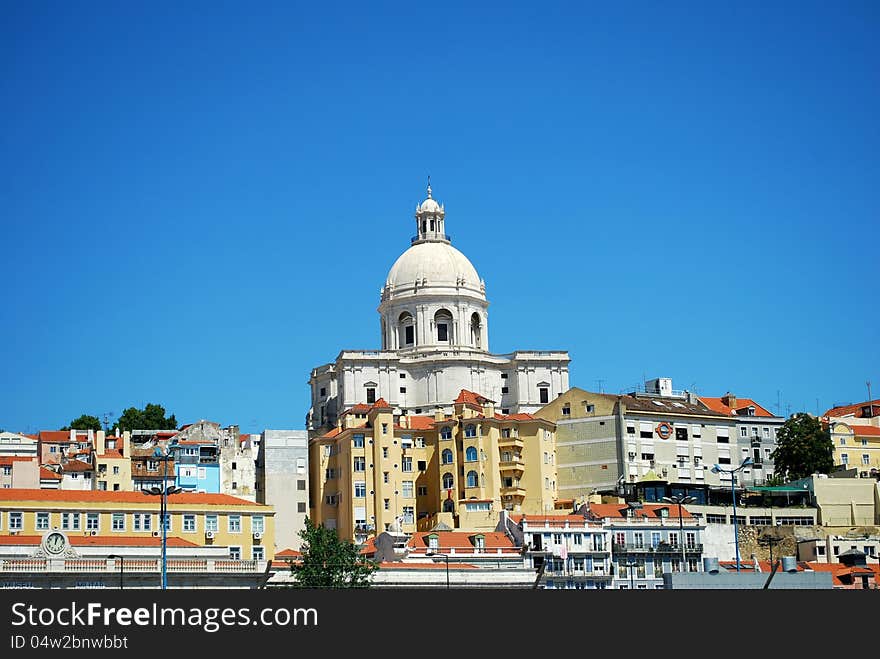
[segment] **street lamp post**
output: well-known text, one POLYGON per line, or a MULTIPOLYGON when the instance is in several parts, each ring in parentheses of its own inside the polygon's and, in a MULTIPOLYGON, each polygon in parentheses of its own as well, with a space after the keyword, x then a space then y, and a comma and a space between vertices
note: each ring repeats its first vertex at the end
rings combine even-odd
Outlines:
POLYGON ((120 590, 123 589, 123 582, 124 560, 124 556, 112 554, 107 557, 119 561, 120 569, 119 586, 120 590))
POLYGON ((630 589, 634 590, 633 568, 638 566, 640 564, 636 561, 630 561, 619 564, 629 569, 630 585, 630 589))
POLYGON ((710 469, 714 473, 728 473, 731 477, 731 487, 733 507, 733 513, 736 559, 736 566, 737 572, 740 572, 740 559, 738 539, 738 532, 736 510, 736 499, 735 492, 736 472, 740 471, 746 467, 752 464, 752 459, 748 457, 743 460, 739 466, 734 469, 725 469, 716 464, 710 469))
POLYGON ((685 572, 687 568, 686 552, 685 547, 683 526, 682 505, 685 504, 694 503, 697 499, 692 496, 674 495, 670 497, 663 496, 662 500, 669 503, 677 504, 678 508, 678 512, 680 532, 680 536, 682 560, 682 572, 685 572))
POLYGON ((430 556, 436 556, 445 558, 446 580, 446 588, 448 589, 450 588, 449 569, 449 555, 437 552, 430 552, 425 555, 430 556))
POLYGON ((167 471, 168 461, 173 458, 173 452, 180 447, 175 443, 170 443, 164 453, 158 445, 154 449, 153 458, 164 461, 162 488, 152 487, 148 490, 143 490, 143 494, 160 496, 160 523, 162 532, 161 549, 161 589, 167 589, 167 499, 168 495, 180 492, 183 488, 167 485, 167 471))

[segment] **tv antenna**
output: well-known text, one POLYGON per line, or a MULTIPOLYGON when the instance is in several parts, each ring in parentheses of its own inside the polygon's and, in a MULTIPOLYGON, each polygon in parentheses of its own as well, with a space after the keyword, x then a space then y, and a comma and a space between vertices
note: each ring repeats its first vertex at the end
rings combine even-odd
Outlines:
POLYGON ((110 417, 114 414, 113 411, 108 411, 103 413, 103 422, 104 428, 106 432, 109 432, 109 423, 110 417))
POLYGON ((602 383, 605 381, 602 379, 597 379, 597 381, 600 395, 602 393, 603 393, 602 383))

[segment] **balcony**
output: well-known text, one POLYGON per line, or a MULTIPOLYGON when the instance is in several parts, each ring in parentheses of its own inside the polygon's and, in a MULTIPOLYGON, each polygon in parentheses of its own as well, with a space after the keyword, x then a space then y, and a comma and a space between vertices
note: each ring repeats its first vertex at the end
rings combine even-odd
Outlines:
MULTIPOLYGON (((613 553, 666 553, 681 554, 682 549, 680 545, 672 545, 668 543, 661 543, 657 546, 645 545, 640 545, 629 543, 623 544, 613 543, 613 553)), ((685 553, 702 553, 704 548, 702 544, 685 545, 685 553)))
POLYGON ((509 487, 502 486, 500 489, 500 493, 502 497, 523 498, 526 496, 526 489, 518 485, 508 486, 509 487))
POLYGON ((499 469, 501 473, 512 475, 516 478, 520 478, 524 472, 524 462, 520 459, 514 459, 500 462, 499 469))
POLYGON ((499 448, 511 448, 520 450, 520 451, 524 449, 524 442, 522 438, 517 436, 503 437, 503 436, 498 439, 498 444, 499 448))

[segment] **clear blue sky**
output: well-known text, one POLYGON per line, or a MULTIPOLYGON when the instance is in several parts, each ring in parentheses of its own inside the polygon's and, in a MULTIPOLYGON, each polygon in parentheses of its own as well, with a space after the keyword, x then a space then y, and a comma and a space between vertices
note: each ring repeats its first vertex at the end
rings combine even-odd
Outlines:
POLYGON ((393 261, 408 245, 427 174, 447 211, 447 230, 487 283, 491 351, 569 349, 572 386, 617 393, 649 377, 671 376, 675 387, 718 396, 727 390, 791 412, 866 399, 866 379, 880 397, 880 316, 876 300, 880 190, 880 6, 877 2, 593 3, 402 3, 90 2, 3 2, 0 24, 0 223, 3 248, 0 427, 19 432, 57 428, 83 413, 117 416, 126 407, 159 402, 182 423, 206 418, 253 433, 266 428, 304 428, 310 368, 334 360, 340 350, 379 348, 378 292, 393 261))

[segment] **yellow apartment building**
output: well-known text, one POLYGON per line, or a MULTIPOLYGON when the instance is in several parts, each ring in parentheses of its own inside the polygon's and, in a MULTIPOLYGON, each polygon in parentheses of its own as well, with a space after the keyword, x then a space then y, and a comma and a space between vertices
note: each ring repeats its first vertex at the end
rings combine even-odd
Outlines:
POLYGON ((121 437, 112 436, 106 437, 104 431, 97 431, 95 435, 94 456, 95 478, 95 485, 97 490, 108 491, 133 491, 133 486, 131 464, 131 452, 130 431, 124 431, 121 437))
POLYGON ((453 528, 495 527, 500 510, 535 514, 553 510, 557 496, 555 424, 527 413, 504 415, 496 413, 492 400, 463 389, 454 403, 451 416, 439 411, 432 417, 395 415, 393 408, 381 398, 371 405, 358 404, 341 414, 335 429, 310 441, 310 516, 314 522, 337 530, 340 537, 358 542, 389 529, 409 533, 430 528, 439 520, 450 520, 453 528))
POLYGON ((838 421, 830 424, 831 437, 834 448, 834 461, 836 465, 844 465, 848 469, 856 468, 863 476, 874 476, 880 469, 880 428, 866 425, 856 425, 838 421))
MULTIPOLYGON (((84 490, 0 489, 0 541, 9 536, 31 537, 44 535, 51 530, 59 530, 69 537, 91 536, 111 542, 161 537, 160 512, 161 497, 135 492, 84 490)), ((168 496, 166 535, 200 547, 225 547, 229 559, 271 561, 274 555, 274 507, 223 494, 181 493, 168 496)))

